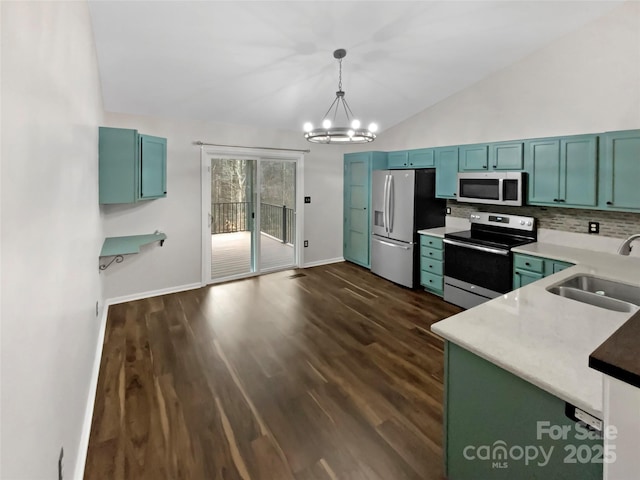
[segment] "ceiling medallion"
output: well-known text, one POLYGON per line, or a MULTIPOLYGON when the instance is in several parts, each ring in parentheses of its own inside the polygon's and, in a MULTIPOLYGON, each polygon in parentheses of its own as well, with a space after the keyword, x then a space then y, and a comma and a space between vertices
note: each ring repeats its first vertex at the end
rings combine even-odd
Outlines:
POLYGON ((345 93, 342 89, 342 60, 347 54, 346 49, 338 49, 333 52, 333 57, 339 61, 339 76, 338 89, 335 99, 323 117, 321 128, 314 128, 310 121, 304 124, 305 137, 309 142, 316 143, 332 144, 357 143, 365 143, 372 142, 376 137, 375 133, 378 127, 375 123, 370 123, 368 128, 361 128, 361 122, 355 118, 345 98, 345 93), (346 126, 334 126, 338 112, 341 106, 346 116, 346 126), (333 121, 328 117, 333 109, 333 121))

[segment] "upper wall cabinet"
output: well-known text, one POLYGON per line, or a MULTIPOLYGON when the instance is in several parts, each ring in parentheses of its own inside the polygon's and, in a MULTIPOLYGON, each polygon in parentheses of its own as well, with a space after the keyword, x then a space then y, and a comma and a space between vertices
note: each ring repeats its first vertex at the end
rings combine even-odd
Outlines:
POLYGON ((501 142, 497 143, 472 145, 459 146, 460 157, 459 164, 459 171, 479 171, 502 170, 523 170, 523 142, 501 142))
POLYGON ((631 131, 608 132, 600 136, 600 190, 599 207, 608 210, 640 211, 640 129, 631 131))
POLYGON ((134 203, 138 201, 166 197, 166 139, 158 137, 139 134, 137 130, 103 127, 99 127, 99 203, 104 204, 111 204, 134 203))
POLYGON ((436 198, 442 198, 455 199, 457 195, 458 152, 458 147, 440 147, 434 149, 436 169, 436 198))
POLYGON ((408 151, 396 151, 394 152, 390 152, 387 154, 388 160, 388 168, 392 169, 395 168, 408 168, 408 151))
POLYGON ((404 151, 388 152, 388 169, 398 169, 407 168, 411 169, 416 168, 425 168, 434 167, 435 165, 434 149, 430 148, 426 149, 420 149, 404 151))
POLYGON ((481 144, 479 145, 464 145, 459 147, 459 171, 475 171, 488 170, 488 156, 489 148, 488 144, 481 144))
POLYGON ((548 205, 574 207, 597 207, 597 188, 598 138, 594 134, 568 137, 533 140, 527 142, 526 169, 529 173, 529 182, 528 203, 535 205, 548 205))
POLYGON ((521 142, 507 142, 493 143, 489 145, 489 169, 494 170, 523 170, 524 166, 524 144, 521 142))

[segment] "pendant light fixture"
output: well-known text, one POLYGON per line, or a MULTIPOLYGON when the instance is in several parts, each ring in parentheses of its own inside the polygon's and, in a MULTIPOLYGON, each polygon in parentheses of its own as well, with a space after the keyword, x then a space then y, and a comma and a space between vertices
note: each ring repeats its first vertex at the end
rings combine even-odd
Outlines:
POLYGON ((355 118, 345 98, 345 93, 342 89, 342 60, 347 54, 346 49, 338 49, 333 52, 333 57, 339 61, 339 81, 335 99, 323 117, 321 128, 314 128, 310 121, 304 124, 305 137, 309 142, 329 144, 334 143, 365 143, 372 142, 376 137, 375 133, 378 127, 375 123, 370 123, 368 128, 361 128, 361 122, 355 118), (346 126, 339 126, 335 125, 339 110, 344 111, 346 118, 346 126), (328 118, 333 110, 333 119, 328 118))

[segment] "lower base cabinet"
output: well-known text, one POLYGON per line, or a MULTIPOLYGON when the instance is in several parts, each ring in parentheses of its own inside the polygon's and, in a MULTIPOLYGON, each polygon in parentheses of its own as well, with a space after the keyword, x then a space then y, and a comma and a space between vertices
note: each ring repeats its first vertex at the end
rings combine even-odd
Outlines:
POLYGON ((420 235, 420 284, 429 292, 442 297, 443 295, 443 285, 444 247, 442 238, 429 235, 420 235))
POLYGON ((445 405, 444 420, 445 438, 444 453, 446 477, 452 480, 531 480, 536 479, 601 480, 603 475, 603 440, 595 433, 587 430, 565 415, 565 402, 499 367, 450 342, 445 343, 445 405))
POLYGON ((553 259, 525 255, 516 253, 514 257, 513 286, 513 290, 523 287, 540 279, 558 272, 573 266, 573 264, 553 259))

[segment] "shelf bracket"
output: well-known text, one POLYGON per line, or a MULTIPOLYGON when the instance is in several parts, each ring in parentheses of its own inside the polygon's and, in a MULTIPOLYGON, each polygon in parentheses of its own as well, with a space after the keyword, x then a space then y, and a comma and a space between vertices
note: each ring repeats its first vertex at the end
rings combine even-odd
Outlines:
POLYGON ((99 265, 99 270, 105 270, 115 262, 116 263, 121 263, 125 260, 124 259, 123 255, 117 255, 108 263, 99 265))

